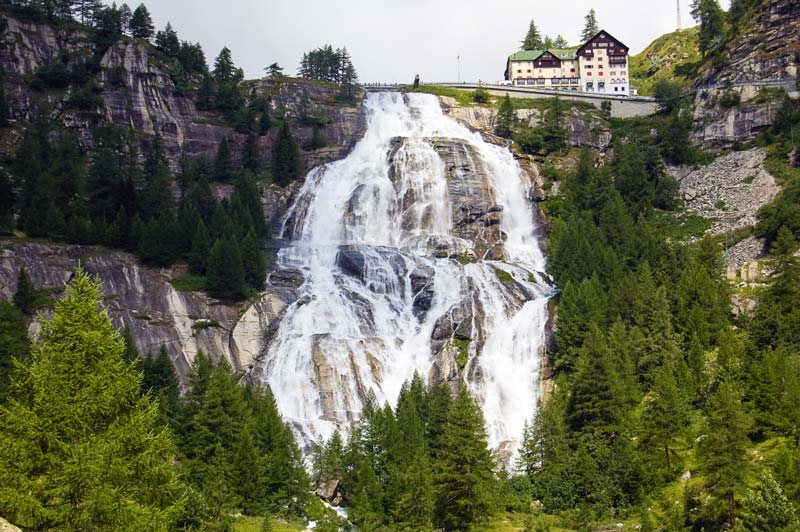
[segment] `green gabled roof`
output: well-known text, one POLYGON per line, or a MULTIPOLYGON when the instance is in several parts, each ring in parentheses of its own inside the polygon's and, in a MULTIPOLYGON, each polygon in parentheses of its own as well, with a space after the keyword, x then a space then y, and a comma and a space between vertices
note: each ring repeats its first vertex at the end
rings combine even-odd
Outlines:
POLYGON ((547 50, 551 53, 560 59, 565 60, 572 60, 576 59, 576 54, 577 48, 567 48, 563 49, 553 49, 547 50))
POLYGON ((546 50, 524 50, 513 53, 509 57, 509 61, 532 61, 536 59, 543 54, 546 50))
POLYGON ((533 61, 537 59, 546 52, 549 52, 561 60, 571 60, 576 58, 576 48, 570 48, 568 49, 531 50, 518 51, 510 55, 508 59, 510 61, 533 61))

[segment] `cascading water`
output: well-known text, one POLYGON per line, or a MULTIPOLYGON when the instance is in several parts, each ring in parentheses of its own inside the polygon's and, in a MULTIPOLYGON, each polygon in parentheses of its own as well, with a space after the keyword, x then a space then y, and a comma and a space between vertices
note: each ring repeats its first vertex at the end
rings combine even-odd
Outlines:
MULTIPOLYGON (((275 393, 279 409, 306 443, 327 438, 337 426, 346 430, 350 421, 356 420, 368 391, 373 391, 379 403, 394 404, 401 387, 414 373, 441 378, 466 378, 484 410, 491 445, 512 454, 520 441, 525 421, 533 415, 537 399, 540 352, 544 339, 549 287, 542 275, 545 261, 536 238, 534 220, 527 194, 530 185, 509 150, 491 144, 443 114, 436 97, 422 94, 376 93, 366 97, 367 131, 347 158, 311 170, 284 224, 283 233, 293 243, 278 253, 278 268, 301 270, 305 279, 296 302, 289 307, 267 352, 263 375, 275 393), (476 168, 482 168, 488 179, 485 195, 491 197, 499 217, 499 242, 477 245, 486 222, 470 233, 455 225, 468 219, 469 204, 454 205, 451 191, 460 178, 476 168), (448 167, 442 155, 443 146, 449 146, 455 158, 448 167)), ((468 194, 476 191, 468 182, 462 189, 468 194)))

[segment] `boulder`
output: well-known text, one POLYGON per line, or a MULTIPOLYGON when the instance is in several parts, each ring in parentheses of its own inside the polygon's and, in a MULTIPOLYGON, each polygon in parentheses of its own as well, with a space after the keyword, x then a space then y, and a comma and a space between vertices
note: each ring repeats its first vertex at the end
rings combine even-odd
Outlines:
POLYGON ((359 278, 364 278, 366 261, 363 252, 359 250, 356 246, 340 246, 336 256, 335 264, 347 274, 359 278))

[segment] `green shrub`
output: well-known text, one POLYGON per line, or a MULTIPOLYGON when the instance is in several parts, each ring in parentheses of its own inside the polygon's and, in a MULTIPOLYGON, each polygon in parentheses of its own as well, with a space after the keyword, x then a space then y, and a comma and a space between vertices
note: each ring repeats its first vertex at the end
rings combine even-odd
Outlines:
POLYGON ((736 107, 741 103, 741 96, 739 92, 732 90, 728 90, 720 97, 719 102, 720 106, 725 109, 728 109, 736 107))
POLYGON ((489 94, 487 90, 482 88, 479 88, 473 92, 472 97, 474 102, 477 103, 484 104, 489 102, 489 94))
POLYGON ((71 81, 71 74, 65 62, 61 59, 56 59, 39 67, 34 73, 34 77, 32 85, 34 89, 40 90, 53 89, 62 89, 68 87, 71 81))

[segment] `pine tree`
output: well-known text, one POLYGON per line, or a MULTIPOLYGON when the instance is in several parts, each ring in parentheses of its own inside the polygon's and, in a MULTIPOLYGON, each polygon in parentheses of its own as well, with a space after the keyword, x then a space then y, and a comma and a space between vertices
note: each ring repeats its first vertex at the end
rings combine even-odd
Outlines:
POLYGON ((736 528, 736 507, 735 498, 744 485, 748 469, 748 458, 747 453, 749 442, 747 434, 752 422, 745 410, 736 384, 731 382, 722 382, 707 404, 708 433, 701 443, 700 452, 709 488, 719 498, 727 501, 729 523, 732 528, 736 528))
POLYGON ((176 32, 168 21, 165 28, 163 31, 159 31, 156 35, 155 42, 157 47, 162 50, 165 54, 171 57, 175 57, 179 53, 180 47, 180 41, 176 32))
POLYGON ((527 33, 521 47, 522 50, 541 50, 544 46, 541 35, 533 20, 531 19, 527 33))
POLYGON ((512 135, 515 118, 514 107, 508 94, 501 100, 501 102, 495 128, 495 133, 499 136, 508 138, 512 135))
POLYGON ((193 272, 202 275, 206 273, 207 263, 211 249, 212 243, 210 234, 205 224, 201 219, 196 228, 192 234, 190 251, 187 257, 187 261, 191 267, 193 272))
POLYGON ((678 387, 672 369, 666 365, 656 371, 652 390, 644 399, 642 422, 644 433, 643 443, 653 448, 663 448, 668 473, 672 468, 670 453, 670 446, 676 436, 681 434, 688 420, 689 411, 687 402, 678 387))
POLYGON ((488 448, 486 431, 482 414, 466 386, 462 383, 451 405, 441 439, 441 447, 437 463, 437 470, 435 476, 437 525, 448 531, 467 531, 479 522, 489 517, 493 511, 493 503, 495 490, 494 461, 491 452, 488 448))
POLYGON ((76 15, 81 24, 90 25, 94 24, 97 14, 103 7, 101 0, 79 0, 76 7, 76 15))
POLYGON ((272 173, 275 180, 280 185, 285 186, 300 178, 302 170, 302 163, 300 157, 299 148, 297 142, 291 133, 288 122, 284 120, 275 143, 272 165, 272 173))
POLYGON ((229 143, 227 138, 223 138, 219 145, 214 163, 214 180, 222 182, 228 182, 232 181, 234 172, 233 167, 229 143))
POLYGON ((143 393, 150 393, 154 399, 158 401, 164 415, 169 418, 173 417, 176 411, 180 392, 179 381, 165 346, 162 345, 157 355, 150 355, 140 360, 140 366, 142 373, 141 389, 143 393))
POLYGON ((124 343, 101 306, 102 294, 99 285, 79 268, 66 290, 66 296, 56 303, 53 319, 45 322, 39 339, 33 347, 33 361, 16 380, 23 392, 19 399, 0 410, 0 513, 27 528, 71 530, 90 529, 124 530, 169 529, 175 520, 181 503, 180 486, 173 464, 172 442, 168 432, 156 427, 157 407, 149 398, 139 396, 140 376, 123 358, 124 343))
POLYGON ((230 49, 224 46, 214 61, 213 77, 218 83, 227 82, 234 78, 236 72, 236 68, 232 58, 232 54, 230 49))
POLYGON ((255 515, 264 509, 264 482, 263 469, 259 466, 262 460, 249 429, 246 425, 240 432, 233 449, 232 468, 231 476, 233 487, 242 503, 242 509, 246 515, 255 515))
POLYGON ((4 128, 8 125, 8 121, 10 117, 9 107, 6 96, 5 85, 5 73, 3 69, 0 69, 0 128, 4 128))
POLYGON ((617 375, 611 367, 610 360, 611 354, 603 334, 596 324, 590 323, 588 335, 580 352, 575 379, 571 388, 568 409, 568 420, 572 429, 576 431, 608 433, 617 433, 622 416, 622 407, 621 392, 617 375))
POLYGON ((17 278, 17 286, 13 298, 14 305, 23 313, 29 316, 33 314, 36 309, 38 297, 36 288, 31 281, 24 268, 19 268, 17 278))
POLYGON ((568 42, 562 35, 558 34, 553 43, 553 48, 558 49, 568 48, 569 44, 568 42))
POLYGON ((703 57, 706 57, 709 53, 713 54, 720 50, 724 44, 725 20, 725 16, 717 0, 693 0, 691 13, 696 22, 700 22, 700 32, 698 40, 698 47, 703 57))
POLYGON ((216 241, 211 248, 207 266, 207 287, 211 296, 220 299, 240 300, 246 298, 246 286, 239 247, 235 240, 229 237, 216 241))
POLYGON ((580 39, 581 43, 584 43, 588 41, 597 34, 600 30, 595 10, 591 9, 585 17, 585 23, 584 28, 581 34, 580 39))
POLYGON ((131 35, 135 38, 139 38, 147 40, 151 39, 155 31, 155 28, 149 12, 144 4, 140 4, 134 11, 129 24, 131 35))
POLYGON ((149 149, 143 165, 144 182, 138 202, 139 213, 144 222, 157 218, 162 218, 173 213, 172 176, 163 148, 163 144, 160 135, 156 134, 149 149))
POLYGON ((255 290, 262 290, 266 279, 266 274, 267 262, 265 254, 261 249, 254 233, 251 230, 242 241, 240 248, 245 281, 249 287, 255 290))
POLYGON ((10 384, 14 368, 14 359, 24 362, 28 361, 30 348, 27 332, 27 324, 24 314, 15 306, 4 300, 0 300, 0 405, 5 404, 10 391, 10 384))

